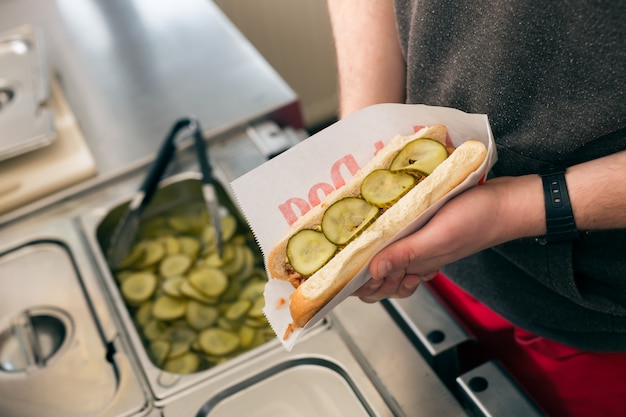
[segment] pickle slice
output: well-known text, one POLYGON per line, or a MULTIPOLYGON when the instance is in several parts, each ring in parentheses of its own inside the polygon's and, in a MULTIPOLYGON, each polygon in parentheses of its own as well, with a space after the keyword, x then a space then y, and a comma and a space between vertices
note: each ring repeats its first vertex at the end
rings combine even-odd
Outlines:
POLYGON ((307 276, 311 275, 327 263, 330 258, 337 252, 337 246, 330 242, 322 232, 310 229, 304 229, 291 236, 287 244, 286 252, 289 263, 298 273, 307 276))
POLYGON ((222 317, 219 317, 216 323, 217 327, 224 330, 232 332, 234 332, 238 330, 240 326, 240 323, 234 322, 229 320, 224 316, 220 316, 222 317))
POLYGON ((171 255, 179 253, 181 249, 181 246, 177 238, 172 235, 167 235, 159 238, 158 240, 163 246, 165 248, 166 254, 171 255))
POLYGON ((180 356, 167 360, 163 368, 168 372, 179 374, 187 374, 195 372, 198 368, 200 362, 199 358, 197 354, 192 352, 188 352, 180 356))
POLYGON ((177 253, 179 254, 168 255, 162 260, 159 266, 159 271, 161 275, 166 278, 171 278, 176 276, 180 276, 184 274, 192 264, 192 259, 187 255, 183 253, 177 253))
POLYGON ((172 341, 170 351, 167 357, 169 359, 175 358, 185 354, 186 353, 190 351, 191 343, 193 342, 181 341, 172 341))
POLYGON ((208 304, 212 305, 217 303, 219 301, 217 297, 209 297, 205 295, 201 292, 194 286, 190 283, 188 279, 184 279, 180 285, 180 290, 181 294, 187 297, 197 301, 204 304, 208 304))
POLYGON ((266 328, 269 324, 267 319, 263 314, 263 316, 256 318, 248 318, 244 321, 244 325, 257 329, 266 328))
POLYGON ((163 365, 169 354, 171 349, 171 344, 168 340, 159 339, 151 342, 149 346, 149 350, 152 357, 156 364, 160 366, 163 365))
POLYGON ((236 321, 240 319, 245 316, 252 306, 252 303, 248 300, 239 300, 234 303, 228 308, 224 314, 225 318, 230 321, 236 321))
POLYGON ((446 159, 448 155, 447 148, 441 143, 435 140, 426 138, 420 138, 406 144, 393 160, 389 169, 392 171, 415 172, 425 176, 430 175, 437 166, 446 159))
POLYGON ((243 269, 248 261, 252 262, 253 260, 246 257, 246 255, 244 252, 246 247, 238 244, 230 243, 228 247, 232 248, 232 257, 229 252, 229 258, 222 264, 221 270, 229 276, 232 277, 236 275, 239 271, 243 269))
POLYGON ((246 348, 250 347, 251 346, 253 342, 255 337, 256 331, 255 329, 247 326, 242 326, 239 330, 238 335, 239 335, 241 347, 246 348))
POLYGON ((131 275, 122 282, 121 289, 122 295, 126 301, 133 305, 137 305, 149 299, 157 288, 157 279, 155 275, 149 272, 139 272, 131 275))
POLYGON ((181 246, 181 252, 194 259, 199 255, 201 245, 199 241, 195 238, 187 236, 179 236, 179 242, 181 246))
POLYGON ((222 259, 217 252, 212 252, 204 258, 203 263, 203 265, 208 266, 206 267, 221 268, 224 264, 224 263, 222 259))
POLYGON ((149 340, 152 341, 156 340, 162 337, 164 330, 168 327, 161 322, 153 318, 153 319, 148 320, 142 328, 144 337, 149 340))
POLYGON ((186 314, 186 320, 191 327, 197 330, 201 330, 213 325, 217 320, 219 316, 219 312, 217 308, 212 306, 208 306, 196 301, 190 300, 188 302, 186 314))
POLYGON ((323 216, 321 226, 324 234, 328 240, 336 245, 342 246, 345 245, 358 235, 363 229, 373 222, 379 212, 379 208, 362 199, 354 197, 347 197, 336 202, 327 208, 323 216))
POLYGON ((152 301, 146 301, 141 304, 135 314, 134 317, 135 322, 140 326, 145 326, 152 317, 152 312, 151 314, 152 306, 152 301))
POLYGON ((157 241, 145 241, 144 252, 144 257, 139 266, 141 268, 146 268, 155 264, 161 260, 166 254, 163 244, 157 241))
POLYGON ((247 280, 254 272, 256 260, 252 251, 249 247, 242 243, 240 244, 229 244, 229 246, 233 248, 233 256, 221 266, 222 271, 226 273, 231 278, 239 282, 247 280))
POLYGON ((228 241, 236 234, 238 224, 236 218, 230 214, 220 218, 220 223, 222 230, 222 238, 224 242, 228 241))
POLYGON ((167 219, 168 225, 175 230, 179 232, 187 233, 192 231, 192 220, 186 216, 181 215, 177 216, 172 216, 167 219))
POLYGON ((163 295, 156 299, 153 305, 152 312, 153 317, 160 320, 172 320, 180 318, 184 316, 186 311, 187 302, 184 300, 166 295, 163 295))
POLYGON ((239 293, 240 293, 243 287, 242 283, 231 280, 226 290, 220 297, 220 301, 227 303, 236 301, 239 297, 239 293))
POLYGON ((115 273, 115 277, 119 284, 123 283, 126 279, 134 274, 135 273, 130 270, 121 270, 115 273))
POLYGON ((253 301, 259 297, 262 297, 264 292, 266 282, 259 279, 251 279, 245 286, 240 293, 239 296, 240 299, 246 299, 250 301, 253 301))
POLYGON ((199 336, 198 341, 201 348, 206 354, 217 356, 222 356, 230 353, 236 350, 240 344, 240 340, 237 334, 230 331, 218 328, 211 328, 203 331, 199 336))
POLYGON ((225 291, 228 285, 228 276, 220 269, 204 267, 193 271, 188 276, 188 280, 195 288, 208 297, 218 297, 225 291))
POLYGON ((263 296, 259 296, 253 303, 251 307, 248 311, 247 313, 248 317, 255 319, 259 318, 264 317, 263 309, 265 305, 265 300, 263 296))
POLYGON ((195 331, 185 324, 183 325, 175 325, 164 331, 164 337, 171 342, 170 352, 168 354, 167 358, 172 358, 180 356, 186 353, 190 350, 192 344, 195 340, 197 335, 195 331))
POLYGON ((181 341, 189 343, 189 346, 194 341, 197 335, 195 331, 186 324, 188 323, 184 322, 177 322, 165 332, 169 339, 173 341, 181 341))
POLYGON ((238 246, 242 249, 240 250, 243 260, 243 264, 240 269, 233 274, 233 278, 240 282, 245 281, 253 275, 255 267, 255 259, 254 254, 250 248, 242 244, 243 245, 238 246))
POLYGON ((165 279, 161 284, 160 288, 164 293, 173 297, 182 297, 183 293, 181 291, 181 286, 185 279, 184 277, 180 276, 176 276, 174 277, 165 279))
POLYGON ((396 202, 414 186, 416 182, 415 177, 403 172, 395 172, 388 170, 379 169, 372 172, 366 176, 361 185, 360 190, 362 198, 368 202, 378 207, 385 208, 391 207, 396 202))

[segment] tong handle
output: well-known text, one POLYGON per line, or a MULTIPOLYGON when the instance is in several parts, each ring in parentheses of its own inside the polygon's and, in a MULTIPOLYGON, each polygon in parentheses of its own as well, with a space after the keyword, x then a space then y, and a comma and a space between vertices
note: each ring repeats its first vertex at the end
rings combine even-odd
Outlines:
POLYGON ((212 168, 207 156, 204 140, 201 133, 200 125, 197 121, 193 121, 194 125, 194 143, 199 165, 202 175, 202 190, 205 202, 207 206, 215 232, 217 250, 220 257, 222 256, 223 244, 221 236, 222 232, 221 224, 219 214, 219 209, 218 198, 216 194, 216 186, 212 168))
POLYGON ((222 255, 223 243, 221 239, 221 225, 219 215, 219 209, 218 198, 216 194, 216 185, 211 164, 209 163, 201 128, 199 122, 193 118, 182 118, 175 123, 161 146, 155 161, 141 187, 139 195, 129 204, 129 210, 140 213, 150 202, 166 169, 176 150, 176 137, 182 129, 187 129, 193 132, 195 151, 202 174, 202 190, 205 202, 207 206, 216 235, 216 245, 220 256, 222 255))
POLYGON ((190 119, 179 119, 172 127, 160 148, 156 158, 145 179, 140 188, 140 200, 131 202, 131 209, 142 209, 150 202, 157 187, 166 170, 168 165, 176 151, 176 138, 181 130, 186 128, 194 122, 190 119), (132 207, 134 202, 137 207, 132 207))
POLYGON ((197 128, 195 129, 194 136, 195 148, 202 175, 202 180, 204 184, 214 184, 213 170, 211 165, 208 160, 206 152, 204 140, 201 133, 200 129, 199 124, 196 123, 197 128))

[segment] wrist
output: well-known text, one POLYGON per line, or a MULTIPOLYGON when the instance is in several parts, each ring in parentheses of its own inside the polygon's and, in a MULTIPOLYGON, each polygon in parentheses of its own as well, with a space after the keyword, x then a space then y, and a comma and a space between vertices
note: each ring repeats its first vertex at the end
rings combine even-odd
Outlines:
POLYGON ((497 215, 500 219, 499 223, 504 225, 501 241, 503 242, 525 237, 541 236, 546 233, 545 220, 545 209, 541 176, 533 174, 516 177, 504 177, 491 180, 500 182, 501 190, 497 191, 501 198, 500 211, 497 215))

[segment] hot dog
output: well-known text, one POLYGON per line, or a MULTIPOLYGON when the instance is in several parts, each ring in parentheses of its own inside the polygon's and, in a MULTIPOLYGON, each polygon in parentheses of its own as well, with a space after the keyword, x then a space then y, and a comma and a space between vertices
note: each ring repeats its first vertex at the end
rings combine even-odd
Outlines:
POLYGON ((342 187, 329 194, 322 202, 299 218, 290 228, 289 232, 276 244, 268 255, 267 265, 271 278, 289 281, 296 288, 288 300, 292 321, 284 336, 286 339, 293 329, 302 327, 330 300, 343 289, 376 253, 382 249, 389 239, 405 228, 419 215, 463 181, 482 164, 488 154, 483 142, 469 140, 463 143, 456 149, 444 146, 448 130, 442 124, 423 128, 411 136, 396 136, 386 145, 342 187))

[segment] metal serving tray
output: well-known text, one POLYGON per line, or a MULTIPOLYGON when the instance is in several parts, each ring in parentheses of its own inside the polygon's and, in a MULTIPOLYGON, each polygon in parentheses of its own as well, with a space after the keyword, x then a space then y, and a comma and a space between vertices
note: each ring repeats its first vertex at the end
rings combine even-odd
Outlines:
POLYGON ((305 340, 288 353, 281 350, 269 351, 250 360, 247 367, 240 367, 206 381, 181 395, 177 395, 155 405, 163 411, 163 417, 219 417, 244 416, 273 417, 277 416, 306 417, 320 416, 335 417, 393 416, 392 412, 338 333, 327 329, 305 340))
MULTIPOLYGON (((97 263, 101 269, 105 284, 137 356, 154 397, 158 400, 166 398, 197 383, 245 363, 263 352, 283 349, 273 335, 269 341, 207 369, 192 373, 182 374, 168 372, 161 366, 157 366, 146 348, 130 307, 126 303, 122 295, 114 274, 109 267, 105 253, 113 230, 128 203, 128 198, 107 207, 96 210, 81 217, 80 220, 97 263)), ((143 215, 144 220, 152 218, 163 211, 175 207, 184 207, 203 201, 201 186, 200 175, 194 172, 185 172, 169 177, 162 181, 152 200, 143 215)), ((219 183, 215 185, 221 207, 239 218, 240 224, 247 228, 247 225, 225 189, 219 183)))
POLYGON ((25 25, 6 32, 0 33, 0 161, 52 144, 56 138, 53 111, 44 104, 50 96, 49 73, 43 41, 43 34, 31 26, 25 25))
POLYGON ((110 324, 106 311, 100 310, 102 303, 98 301, 101 293, 87 259, 87 254, 82 252, 79 229, 72 222, 58 221, 53 225, 42 229, 36 234, 0 247, 0 416, 27 417, 38 415, 66 417, 71 416, 91 416, 114 417, 143 415, 149 407, 148 398, 128 353, 128 347, 110 324))

